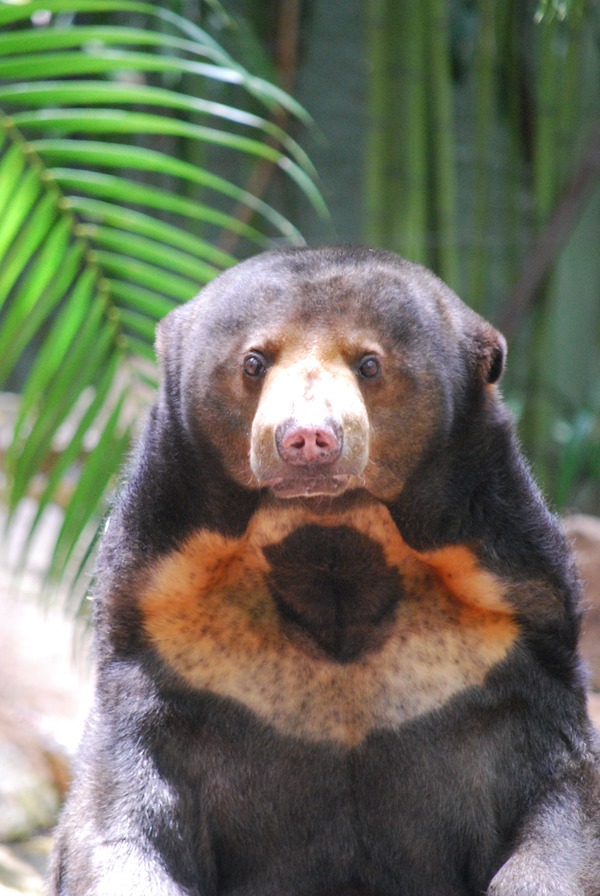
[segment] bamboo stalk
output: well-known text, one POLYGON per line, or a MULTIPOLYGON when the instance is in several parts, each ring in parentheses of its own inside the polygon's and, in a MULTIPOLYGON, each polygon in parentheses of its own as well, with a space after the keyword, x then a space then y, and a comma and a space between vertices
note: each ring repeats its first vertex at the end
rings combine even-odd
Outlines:
POLYGON ((560 80, 560 56, 556 53, 557 20, 546 16, 537 27, 539 44, 538 50, 537 81, 538 90, 534 137, 533 191, 535 203, 537 228, 542 227, 553 205, 557 189, 557 149, 556 140, 558 100, 557 87, 560 80))
POLYGON ((505 279, 510 283, 516 279, 521 263, 520 251, 521 237, 527 223, 523 221, 522 196, 524 189, 526 162, 528 155, 528 131, 522 126, 526 112, 523 108, 526 96, 525 73, 521 57, 519 18, 517 5, 521 0, 508 0, 507 4, 500 4, 496 10, 498 42, 502 49, 499 59, 502 64, 502 77, 504 81, 507 107, 506 112, 508 127, 508 155, 505 161, 506 167, 505 185, 506 205, 502 225, 505 236, 501 264, 506 272, 505 279))
POLYGON ((499 324, 508 337, 515 336, 523 323, 526 313, 541 295, 544 281, 553 266, 557 262, 560 251, 570 236, 583 210, 594 194, 594 186, 600 180, 600 126, 598 126, 590 141, 579 166, 550 217, 545 228, 541 232, 524 266, 520 277, 505 307, 499 324))
POLYGON ((585 46, 584 42, 585 30, 583 17, 576 15, 574 11, 572 16, 559 26, 565 45, 565 52, 558 82, 559 86, 557 94, 557 170, 561 185, 570 176, 573 151, 573 136, 578 133, 578 122, 581 118, 582 104, 582 90, 584 75, 584 64, 585 46))
POLYGON ((389 113, 387 99, 389 22, 388 24, 388 0, 366 0, 366 39, 368 72, 366 105, 368 123, 365 152, 364 194, 365 200, 365 237, 367 244, 374 246, 386 246, 386 236, 384 224, 388 174, 387 165, 388 132, 387 121, 389 113))
POLYGON ((392 14, 393 56, 388 90, 394 105, 392 124, 393 132, 393 164, 390 187, 391 235, 393 247, 412 260, 426 264, 431 261, 427 249, 426 232, 428 220, 427 185, 428 177, 427 102, 424 72, 424 60, 427 49, 427 21, 429 0, 417 4, 408 0, 387 0, 392 14))
POLYGON ((495 68, 496 64, 496 41, 495 0, 481 0, 479 7, 478 29, 473 77, 473 88, 475 100, 475 121, 472 193, 470 261, 468 275, 470 302, 476 309, 483 311, 487 277, 491 262, 489 245, 490 217, 490 199, 495 172, 490 169, 490 153, 495 122, 496 88, 495 68))
MULTIPOLYGON (((276 65, 281 87, 291 94, 296 81, 300 24, 300 0, 282 0, 279 10, 276 31, 276 65)), ((254 196, 261 197, 265 194, 276 170, 275 163, 264 158, 254 164, 247 179, 245 189, 254 196)), ((233 254, 240 239, 239 235, 230 230, 221 234, 218 247, 223 251, 233 254)), ((252 220, 253 212, 248 205, 239 202, 232 212, 234 218, 242 223, 247 224, 252 220)), ((282 129, 286 127, 289 121, 289 112, 282 106, 272 117, 272 122, 282 129)), ((279 148, 278 142, 273 136, 266 141, 270 147, 279 148)))
POLYGON ((433 207, 436 242, 434 260, 435 267, 440 276, 460 293, 459 267, 456 226, 456 205, 457 197, 455 151, 453 89, 451 79, 449 22, 446 0, 429 0, 428 6, 429 78, 431 105, 431 138, 430 143, 433 171, 433 207))
MULTIPOLYGON (((558 187, 557 167, 558 153, 556 144, 558 103, 557 86, 560 76, 560 60, 556 43, 559 24, 555 17, 545 17, 537 26, 537 97, 534 136, 533 175, 533 192, 536 230, 541 231, 553 209, 558 187)), ((537 474, 543 484, 551 480, 546 448, 550 440, 551 415, 547 397, 547 385, 546 358, 548 358, 551 320, 549 312, 552 296, 548 280, 540 284, 531 316, 531 332, 529 345, 526 399, 522 430, 524 441, 529 451, 537 460, 537 474)))

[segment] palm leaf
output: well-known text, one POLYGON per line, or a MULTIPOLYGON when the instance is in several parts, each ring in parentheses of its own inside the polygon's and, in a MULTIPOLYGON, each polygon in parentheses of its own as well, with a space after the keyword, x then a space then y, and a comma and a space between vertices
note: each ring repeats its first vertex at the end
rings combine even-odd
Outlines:
POLYGON ((11 443, 5 451, 6 503, 10 523, 25 497, 33 496, 38 504, 23 545, 23 561, 48 508, 58 503, 66 506, 48 575, 85 583, 88 558, 109 491, 128 448, 133 428, 154 381, 153 339, 156 322, 236 259, 218 247, 219 235, 234 233, 242 240, 241 252, 270 246, 275 241, 302 244, 301 233, 272 205, 207 165, 191 164, 190 157, 210 160, 216 153, 239 160, 226 168, 241 173, 254 161, 269 164, 291 179, 320 215, 326 212, 312 165, 301 147, 275 121, 283 110, 307 123, 307 114, 280 89, 246 71, 198 26, 155 4, 106 0, 44 0, 14 4, 0 1, 0 385, 9 383, 17 370, 27 369, 11 443), (235 103, 215 100, 218 84, 227 85, 228 98, 237 90, 235 103), (148 25, 133 28, 122 24, 125 12, 148 25), (38 27, 31 16, 42 11, 51 21, 38 27), (103 14, 103 24, 94 24, 94 14, 103 14), (237 218, 240 207, 252 214, 237 218))

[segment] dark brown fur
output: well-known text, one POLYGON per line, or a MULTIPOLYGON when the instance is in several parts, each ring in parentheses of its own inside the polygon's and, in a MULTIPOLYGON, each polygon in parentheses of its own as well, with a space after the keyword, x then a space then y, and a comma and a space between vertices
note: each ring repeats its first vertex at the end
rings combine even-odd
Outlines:
POLYGON ((600 896, 600 775, 578 662, 578 588, 559 528, 532 483, 496 386, 504 364, 505 340, 429 272, 392 255, 367 249, 268 252, 225 273, 160 325, 158 344, 163 370, 162 388, 103 542, 96 600, 98 679, 96 703, 81 747, 73 789, 57 835, 52 888, 56 896, 522 896, 600 896))

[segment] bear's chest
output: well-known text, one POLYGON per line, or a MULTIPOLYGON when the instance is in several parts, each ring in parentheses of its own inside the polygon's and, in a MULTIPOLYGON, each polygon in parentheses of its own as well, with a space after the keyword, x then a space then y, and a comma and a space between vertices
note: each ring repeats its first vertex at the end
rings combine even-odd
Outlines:
POLYGON ((296 529, 280 542, 263 549, 270 568, 265 580, 266 586, 280 614, 282 629, 292 639, 304 643, 308 651, 338 662, 351 662, 381 646, 389 632, 397 605, 403 599, 405 592, 403 577, 395 566, 388 564, 381 545, 355 529, 345 526, 325 527, 307 524, 296 529))
MULTIPOLYGON (((474 691, 443 711, 414 720, 397 731, 376 731, 352 748, 329 742, 312 742, 279 734, 242 708, 206 694, 198 698, 190 714, 198 723, 184 731, 171 723, 161 737, 174 740, 161 769, 161 777, 178 781, 176 804, 186 817, 195 818, 198 804, 205 809, 209 831, 219 833, 210 841, 219 875, 219 893, 270 896, 312 893, 316 896, 383 896, 401 893, 465 896, 485 892, 486 872, 499 848, 499 828, 509 828, 526 784, 517 770, 507 782, 503 774, 506 754, 489 746, 490 729, 511 737, 506 717, 474 691), (468 864, 476 854, 481 878, 468 887, 468 864), (493 804, 494 824, 486 825, 488 802, 493 804)), ((530 759, 524 749, 520 756, 524 769, 530 759)))
POLYGON ((204 531, 194 536, 152 570, 138 598, 147 637, 164 662, 193 687, 237 700, 278 730, 307 739, 357 744, 373 729, 394 729, 413 717, 439 707, 465 688, 482 683, 491 667, 504 658, 518 632, 509 614, 473 608, 452 595, 440 579, 405 547, 385 509, 373 506, 341 518, 311 520, 295 512, 260 514, 242 540, 235 540, 204 531))

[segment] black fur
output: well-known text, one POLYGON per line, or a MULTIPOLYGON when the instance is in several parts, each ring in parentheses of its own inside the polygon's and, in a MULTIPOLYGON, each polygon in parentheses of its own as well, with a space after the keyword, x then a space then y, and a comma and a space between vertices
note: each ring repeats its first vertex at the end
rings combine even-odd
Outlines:
POLYGON ((375 649, 387 633, 385 624, 403 593, 402 581, 394 568, 388 566, 380 546, 348 527, 325 529, 313 525, 299 528, 278 544, 265 548, 265 554, 272 567, 268 580, 270 589, 283 617, 309 632, 316 643, 330 656, 339 662, 347 662, 358 658, 365 649, 375 649))
MULTIPOLYGON (((330 249, 268 253, 230 270, 169 320, 159 335, 164 381, 104 540, 97 573, 96 615, 98 679, 95 703, 78 757, 73 788, 58 831, 50 892, 56 896, 480 896, 600 896, 600 776, 577 655, 578 587, 560 530, 533 484, 496 389, 506 354, 503 340, 429 272, 387 253, 368 250, 330 249), (195 686, 162 656, 145 625, 146 594, 161 564, 203 533, 246 551, 244 538, 260 514, 276 516, 282 508, 298 515, 299 525, 262 549, 269 568, 263 579, 282 632, 274 651, 304 650, 307 690, 312 669, 359 670, 383 652, 398 612, 436 573, 426 571, 428 552, 463 545, 502 591, 519 635, 504 658, 492 665, 481 684, 461 689, 441 705, 390 725, 373 727, 353 743, 295 734, 231 696, 195 686), (338 339, 350 370, 360 356, 356 340, 380 340, 385 355, 382 382, 360 383, 373 441, 361 488, 355 483, 338 496, 275 498, 270 487, 252 479, 248 461, 252 424, 263 386, 240 373, 244 350, 261 350, 275 370, 282 341, 293 331, 338 339), (407 580, 385 556, 386 544, 352 526, 374 508, 384 508, 425 573, 407 580)), ((323 472, 307 463, 307 491, 323 472)), ((264 604, 251 605, 247 627, 252 629, 264 604)))

